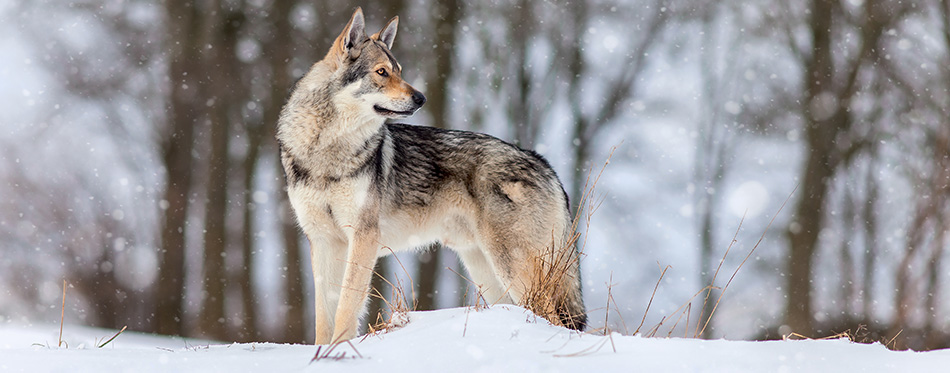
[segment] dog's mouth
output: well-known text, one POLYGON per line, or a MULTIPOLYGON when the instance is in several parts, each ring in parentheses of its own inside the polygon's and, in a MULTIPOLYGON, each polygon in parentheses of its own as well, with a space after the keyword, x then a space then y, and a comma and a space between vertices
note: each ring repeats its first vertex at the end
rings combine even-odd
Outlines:
POLYGON ((399 111, 392 110, 384 108, 378 105, 374 105, 374 110, 379 114, 384 117, 397 118, 402 118, 410 116, 415 112, 415 110, 399 111))

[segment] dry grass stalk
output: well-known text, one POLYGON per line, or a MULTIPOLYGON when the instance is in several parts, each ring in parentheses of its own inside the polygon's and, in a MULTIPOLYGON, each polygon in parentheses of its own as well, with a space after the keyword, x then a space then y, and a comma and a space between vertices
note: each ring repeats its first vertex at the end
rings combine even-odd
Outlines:
MULTIPOLYGON (((667 265, 661 272, 656 284, 655 287, 642 318, 641 322, 633 334, 635 335, 638 334, 645 321, 647 315, 651 306, 659 286, 666 272, 671 266, 667 265)), ((665 316, 658 325, 653 329, 658 329, 666 318, 665 316)))
MULTIPOLYGON (((609 340, 611 344, 613 352, 616 353, 616 347, 612 337, 612 334, 609 328, 609 314, 611 310, 610 304, 613 300, 612 293, 612 289, 613 285, 612 280, 612 271, 610 277, 607 283, 608 292, 607 301, 605 307, 605 314, 604 327, 591 332, 596 332, 602 329, 603 333, 609 340)), ((618 311, 618 317, 620 314, 619 309, 618 311)), ((626 326, 624 322, 624 327, 626 330, 626 326)), ((623 321, 622 316, 620 321, 623 321)), ((613 304, 616 304, 615 300, 613 304)))
POLYGON ((62 338, 64 321, 65 307, 66 291, 67 283, 65 279, 63 281, 62 309, 61 307, 61 321, 59 333, 58 347, 62 347, 63 342, 62 338))
MULTIPOLYGON (((613 284, 608 285, 608 296, 607 294, 608 302, 613 302, 613 308, 621 322, 624 329, 624 334, 630 334, 626 323, 622 316, 622 314, 617 305, 616 301, 612 295, 612 290, 613 284)), ((608 307, 607 312, 609 313, 610 309, 608 307)), ((607 324, 605 322, 605 329, 607 324)), ((612 280, 612 273, 611 278, 612 280)))
POLYGON ((884 336, 879 339, 869 338, 869 332, 864 324, 859 324, 853 332, 849 329, 829 336, 814 338, 798 333, 794 332, 782 336, 782 340, 786 341, 795 340, 831 340, 846 339, 851 342, 858 343, 880 343, 890 350, 898 350, 895 342, 902 333, 903 329, 899 330, 892 338, 888 339, 884 336))
POLYGON ((687 324, 685 328, 688 334, 689 327, 688 322, 689 324, 689 317, 691 309, 691 302, 683 312, 679 312, 679 316, 671 327, 667 335, 668 338, 671 337, 673 332, 680 322, 684 315, 686 315, 686 322, 687 324))
MULTIPOLYGON (((394 284, 379 273, 374 271, 374 275, 380 277, 391 289, 391 295, 388 299, 380 293, 378 289, 372 289, 376 293, 371 293, 370 296, 380 299, 385 303, 389 312, 388 316, 384 315, 385 310, 381 310, 376 316, 376 321, 368 326, 368 333, 362 338, 364 339, 371 335, 377 335, 385 331, 403 326, 408 321, 405 316, 409 312, 415 310, 416 306, 414 289, 410 298, 407 296, 404 289, 403 284, 398 278, 395 273, 393 274, 396 278, 396 284, 394 284)), ((409 278, 410 284, 410 289, 414 288, 413 279, 397 256, 393 256, 405 274, 409 278)), ((392 252, 391 248, 385 247, 388 249, 392 252)))
POLYGON ((832 335, 824 337, 816 338, 811 338, 801 334, 793 332, 783 336, 783 340, 787 341, 790 340, 831 340, 846 339, 849 341, 854 342, 854 338, 849 329, 848 331, 842 332, 832 335))
MULTIPOLYGON (((463 329, 462 337, 465 338, 467 331, 467 327, 470 311, 473 309, 477 311, 488 308, 489 305, 482 291, 482 286, 464 276, 450 267, 446 267, 444 268, 452 272, 470 284, 475 288, 476 292, 474 302, 475 303, 466 308, 466 317, 463 329)), ((466 290, 465 297, 467 300, 468 293, 466 290)))
MULTIPOLYGON (((389 285, 392 290, 389 299, 379 293, 378 289, 374 289, 375 293, 370 295, 382 300, 385 303, 388 310, 388 315, 383 315, 387 310, 381 310, 376 316, 376 321, 368 326, 368 330, 364 338, 373 335, 377 335, 385 331, 400 327, 405 324, 405 317, 400 317, 415 308, 408 305, 406 296, 402 286, 401 280, 396 280, 397 284, 392 284, 388 279, 382 278, 389 285)), ((375 274, 381 277, 381 275, 375 274)))
POLYGON ((655 337, 660 328, 663 324, 668 318, 665 315, 658 324, 649 330, 649 331, 646 335, 647 338, 650 338, 655 337))
MULTIPOLYGON (((713 289, 715 289, 716 280, 724 262, 736 242, 737 244, 737 237, 746 216, 745 212, 741 218, 741 219, 732 239, 720 261, 709 284, 706 288, 706 294, 700 311, 700 315, 705 314, 706 307, 708 306, 709 299, 713 289)), ((694 338, 701 336, 700 326, 702 325, 704 331, 711 319, 712 313, 711 311, 709 319, 705 320, 705 324, 702 324, 703 319, 696 323, 696 330, 694 333, 694 338)))
POLYGON ((337 361, 349 358, 349 359, 364 358, 349 340, 342 340, 342 336, 335 338, 330 345, 324 346, 322 345, 317 347, 317 350, 314 356, 311 360, 310 363, 326 360, 337 361), (347 356, 345 351, 337 354, 333 354, 337 347, 344 343, 344 342, 348 344, 355 353, 356 356, 351 355, 347 356), (326 350, 322 349, 327 346, 326 350))
MULTIPOLYGON (((720 288, 714 285, 716 279, 727 256, 733 246, 737 242, 736 238, 744 220, 745 216, 743 216, 732 240, 721 260, 715 272, 710 284, 701 289, 690 297, 679 307, 666 316, 662 317, 660 322, 651 329, 652 330, 660 328, 666 320, 671 319, 674 315, 679 314, 676 321, 669 331, 667 337, 671 336, 682 317, 686 314, 686 324, 684 334, 684 338, 689 338, 689 322, 691 314, 691 306, 694 299, 705 292, 706 294, 703 304, 703 311, 707 305, 709 297, 712 291, 720 288)), ((700 328, 704 320, 699 320, 692 338, 697 338, 700 334, 700 328)), ((657 286, 665 273, 665 269, 661 274, 658 280, 657 286)), ((650 306, 648 303, 647 309, 644 314, 644 321, 650 306)), ((712 312, 709 319, 705 320, 707 326, 711 318, 712 312)), ((655 287, 654 292, 654 297, 657 290, 655 287)), ((653 298, 651 295, 651 304, 653 298)))
MULTIPOLYGON (((689 326, 689 321, 691 318, 691 305, 690 303, 687 307, 686 312, 686 326, 684 329, 684 338, 688 336, 689 326)), ((671 334, 673 330, 671 328, 671 334)), ((675 330, 675 326, 674 324, 674 328, 675 330)))
POLYGON ((465 323, 464 323, 462 336, 463 338, 466 336, 467 330, 467 326, 469 319, 469 313, 470 309, 468 307, 466 310, 466 316, 465 323))
MULTIPOLYGON (((703 304, 703 310, 707 305, 711 291, 715 289, 722 289, 717 298, 709 315, 705 320, 698 320, 693 338, 698 338, 707 328, 721 301, 725 291, 734 279, 739 271, 763 241, 766 234, 776 218, 784 209, 790 199, 800 186, 796 186, 773 216, 769 223, 756 243, 733 273, 726 285, 721 288, 714 285, 722 266, 732 247, 737 241, 737 236, 746 216, 742 217, 731 242, 722 258, 710 284, 706 286, 693 295, 685 302, 667 316, 664 316, 661 320, 652 330, 658 329, 664 322, 679 313, 681 318, 684 312, 688 314, 694 299, 705 292, 706 294, 703 304)), ((684 338, 689 338, 689 315, 687 315, 687 324, 685 329, 684 338)), ((668 336, 672 334, 680 318, 670 329, 668 336)), ((649 311, 649 303, 646 310, 649 311)), ((661 273, 660 280, 663 276, 663 273, 661 273)), ((645 311, 644 318, 647 316, 645 311)))
POLYGON ((729 286, 736 276, 739 271, 763 241, 768 231, 776 218, 783 210, 792 196, 798 189, 799 185, 796 186, 770 220, 765 229, 756 243, 736 269, 720 293, 709 316, 705 322, 702 329, 700 331, 700 335, 704 332, 719 305, 722 298, 729 286))
POLYGON ((532 263, 533 267, 532 283, 527 284, 527 289, 519 304, 539 316, 558 326, 566 326, 564 320, 576 320, 584 315, 563 314, 567 308, 563 303, 569 294, 572 273, 573 269, 579 266, 581 253, 585 246, 591 218, 604 201, 603 196, 598 200, 592 199, 597 185, 617 146, 611 149, 606 161, 595 178, 591 180, 593 168, 589 169, 585 183, 584 192, 579 201, 577 209, 571 224, 570 234, 560 247, 556 246, 560 237, 552 237, 551 245, 532 263), (581 235, 578 230, 582 217, 586 220, 584 242, 580 244, 579 250, 575 250, 581 235))
MULTIPOLYGON (((577 357, 589 355, 593 354, 597 352, 601 349, 609 342, 613 345, 612 337, 609 335, 603 338, 602 340, 595 344, 582 350, 573 353, 567 354, 554 354, 553 357, 577 357)), ((614 352, 617 353, 614 345, 614 352)))
POLYGON ((610 307, 611 296, 610 296, 612 288, 612 271, 608 281, 607 287, 608 291, 608 295, 606 303, 605 309, 604 332, 606 336, 610 334, 608 319, 609 319, 610 307))
POLYGON ((127 329, 127 326, 123 326, 117 333, 103 343, 99 345, 98 344, 98 348, 102 348, 115 339, 123 332, 127 329))
MULTIPOLYGON (((490 306, 488 302, 485 298, 482 290, 482 286, 476 283, 470 279, 461 274, 450 267, 446 267, 444 268, 452 272, 473 286, 476 291, 474 302, 475 303, 469 306, 472 307, 476 310, 486 309, 490 306)), ((465 296, 468 297, 468 292, 466 292, 465 296)), ((490 304, 494 305, 495 303, 490 304)))
MULTIPOLYGON (((415 310, 417 305, 416 302, 416 295, 414 291, 414 281, 411 275, 406 269, 401 261, 392 249, 388 247, 384 247, 391 252, 392 256, 397 262, 405 275, 409 278, 410 284, 410 293, 412 301, 411 300, 411 304, 406 297, 404 292, 400 287, 400 293, 402 296, 402 305, 404 306, 403 310, 407 312, 411 310, 415 310)), ((401 281, 397 281, 401 286, 401 281)), ((394 276, 396 275, 394 272, 394 276)))
MULTIPOLYGON (((663 318, 663 320, 670 319, 675 315, 679 313, 687 312, 691 307, 693 300, 697 297, 703 294, 703 292, 707 291, 710 287, 714 289, 718 289, 718 287, 705 286, 701 289, 695 293, 676 309, 670 313, 670 314, 663 318)), ((689 338, 689 328, 687 324, 686 331, 684 337, 689 338)), ((659 324, 662 325, 662 322, 659 324)), ((688 325, 688 319, 687 322, 688 325)))
POLYGON ((604 335, 610 335, 611 331, 609 328, 609 315, 612 310, 614 310, 619 318, 624 329, 624 334, 628 334, 628 329, 620 311, 617 307, 617 303, 612 294, 612 289, 614 285, 612 281, 612 271, 607 285, 607 299, 605 309, 605 318, 604 325, 603 329, 604 335), (613 303, 613 309, 611 307, 611 303, 613 303))
POLYGON ((897 350, 897 346, 894 342, 903 331, 903 329, 901 329, 895 334, 893 338, 891 338, 886 344, 885 342, 885 347, 886 347, 893 350, 897 350))
POLYGON ((520 304, 535 314, 546 319, 554 325, 565 326, 561 317, 574 317, 578 315, 561 315, 566 306, 561 304, 568 296, 570 283, 564 279, 569 276, 571 269, 578 264, 579 257, 566 250, 555 250, 551 248, 541 256, 537 258, 533 266, 533 282, 529 286, 520 304))

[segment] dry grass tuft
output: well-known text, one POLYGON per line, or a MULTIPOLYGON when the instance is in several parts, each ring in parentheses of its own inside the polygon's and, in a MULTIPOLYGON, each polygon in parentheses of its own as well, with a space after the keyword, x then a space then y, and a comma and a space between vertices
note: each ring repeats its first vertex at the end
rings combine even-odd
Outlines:
POLYGON ((584 188, 584 192, 579 201, 566 242, 558 243, 561 237, 553 237, 550 245, 532 264, 532 283, 527 284, 525 293, 519 304, 537 315, 546 319, 553 324, 576 329, 587 321, 587 314, 571 314, 569 305, 565 304, 572 297, 573 284, 580 280, 573 277, 582 255, 581 253, 586 245, 586 240, 591 218, 603 202, 605 197, 593 198, 596 186, 616 149, 616 145, 611 150, 599 172, 593 180, 591 180, 593 168, 589 169, 584 188), (578 230, 582 217, 585 221, 584 243, 577 242, 581 236, 578 230))
MULTIPOLYGON (((790 199, 798 189, 797 185, 789 195, 773 216, 757 241, 734 271, 724 286, 720 287, 716 286, 715 282, 726 259, 737 240, 736 239, 744 221, 745 217, 744 215, 740 221, 734 236, 726 250, 715 272, 710 284, 697 292, 692 296, 682 305, 669 315, 663 317, 647 336, 653 336, 662 325, 667 320, 678 314, 677 322, 671 327, 667 335, 670 336, 681 318, 686 314, 687 324, 685 337, 689 337, 689 327, 688 322, 693 300, 705 292, 700 316, 710 303, 710 293, 715 289, 721 290, 713 305, 709 315, 705 320, 699 320, 695 326, 695 330, 692 336, 694 338, 700 338, 708 327, 726 291, 741 269, 764 240, 766 233, 768 232, 777 216, 783 211, 790 199)), ((644 316, 644 319, 649 309, 649 304, 644 316)), ((660 276, 661 280, 665 271, 660 276)))
POLYGON ((782 336, 782 339, 786 341, 791 340, 834 340, 845 339, 851 342, 855 341, 854 335, 848 330, 843 332, 828 336, 817 338, 811 338, 798 333, 793 332, 782 336))
MULTIPOLYGON (((57 348, 62 348, 64 344, 68 350, 69 346, 67 342, 63 340, 63 336, 65 312, 66 295, 68 286, 67 280, 63 280, 61 311, 61 316, 57 348)), ((127 326, 123 326, 121 330, 120 330, 107 340, 103 339, 105 341, 100 344, 98 340, 94 343, 98 348, 102 348, 114 340, 127 329, 127 326)), ((32 345, 37 345, 41 346, 43 345, 35 343, 32 345)))
POLYGON ((864 344, 879 343, 891 350, 897 351, 902 349, 898 348, 897 341, 898 337, 903 333, 903 329, 898 331, 894 336, 888 339, 884 334, 878 334, 875 338, 875 332, 871 330, 864 324, 858 324, 854 330, 850 329, 824 337, 810 337, 796 332, 792 332, 782 336, 782 340, 786 341, 795 340, 837 340, 844 339, 851 342, 864 344))
MULTIPOLYGON (((459 273, 450 267, 446 267, 444 268, 452 272, 473 286, 476 291, 475 298, 471 301, 474 302, 466 308, 466 318, 462 333, 462 337, 466 337, 469 314, 473 310, 477 312, 485 309, 501 301, 501 299, 497 299, 490 303, 488 301, 484 296, 482 289, 482 285, 476 283, 470 279, 459 273)), ((465 296, 467 300, 468 293, 466 291, 465 296)))
POLYGON ((568 250, 556 250, 552 248, 536 259, 533 268, 532 281, 519 304, 555 325, 569 327, 574 326, 566 324, 582 319, 586 315, 578 315, 566 314, 568 307, 565 303, 569 297, 572 282, 577 280, 570 279, 572 270, 578 265, 579 256, 568 250))
MULTIPOLYGON (((394 274, 394 278, 397 278, 395 285, 381 274, 374 271, 374 275, 379 277, 388 284, 391 290, 391 294, 388 299, 380 293, 378 289, 372 289, 370 296, 375 297, 382 300, 387 306, 377 314, 375 321, 369 325, 368 330, 362 339, 384 333, 388 330, 391 330, 402 327, 408 323, 408 312, 412 311, 416 309, 415 296, 414 292, 407 296, 404 289, 402 281, 394 274)), ((396 260, 405 274, 409 279, 410 284, 409 288, 414 289, 413 279, 397 256, 393 253, 392 257, 396 260)), ((393 250, 387 247, 391 252, 393 250)))

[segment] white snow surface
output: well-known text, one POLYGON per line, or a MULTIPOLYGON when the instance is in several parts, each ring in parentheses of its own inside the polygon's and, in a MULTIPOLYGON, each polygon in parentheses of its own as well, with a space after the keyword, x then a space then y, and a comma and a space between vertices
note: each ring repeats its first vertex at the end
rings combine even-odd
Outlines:
POLYGON ((844 340, 809 340, 764 342, 623 336, 617 333, 607 336, 578 333, 554 325, 518 306, 500 305, 487 309, 458 308, 406 314, 407 323, 403 327, 352 340, 361 358, 344 342, 332 354, 345 353, 346 358, 338 360, 326 359, 312 362, 317 346, 267 343, 228 344, 125 332, 103 348, 95 347, 113 335, 115 331, 66 325, 63 338, 70 346, 57 348, 58 326, 19 325, 7 324, 0 326, 0 372, 294 372, 298 371, 331 372, 377 371, 390 373, 403 372, 519 372, 642 371, 719 372, 823 372, 844 370, 862 372, 937 372, 950 367, 950 350, 889 352, 882 344, 859 344, 844 340))

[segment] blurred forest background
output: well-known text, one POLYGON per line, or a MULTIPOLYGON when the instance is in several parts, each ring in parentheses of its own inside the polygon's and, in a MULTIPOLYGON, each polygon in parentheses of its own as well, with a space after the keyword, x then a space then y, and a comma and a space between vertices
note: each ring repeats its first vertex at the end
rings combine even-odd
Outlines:
MULTIPOLYGON (((68 280, 66 319, 89 325, 234 341, 303 342, 313 340, 308 245, 295 226, 283 187, 274 135, 277 115, 294 81, 324 54, 356 6, 362 6, 371 30, 398 14, 401 20, 393 52, 404 67, 404 78, 430 98, 421 112, 405 122, 486 132, 536 150, 550 159, 574 202, 579 198, 589 168, 602 165, 613 146, 618 146, 598 187, 599 210, 585 223, 584 294, 594 325, 629 333, 644 314, 663 267, 671 266, 660 282, 645 323, 658 335, 774 339, 793 332, 817 338, 849 330, 861 340, 890 342, 892 347, 921 349, 950 347, 950 264, 945 258, 950 241, 950 0, 771 0, 391 1, 385 2, 241 0, 157 1, 113 0, 45 1, 0 1, 0 322, 59 322, 61 281, 68 280), (695 327, 710 316, 711 304, 702 305, 710 283, 713 300, 759 239, 764 238, 730 284, 707 329, 695 327)), ((418 309, 472 304, 466 282, 445 267, 464 273, 452 251, 438 250, 381 261, 379 271, 394 282, 413 287, 418 309)), ((383 295, 393 291, 377 280, 383 295)))

